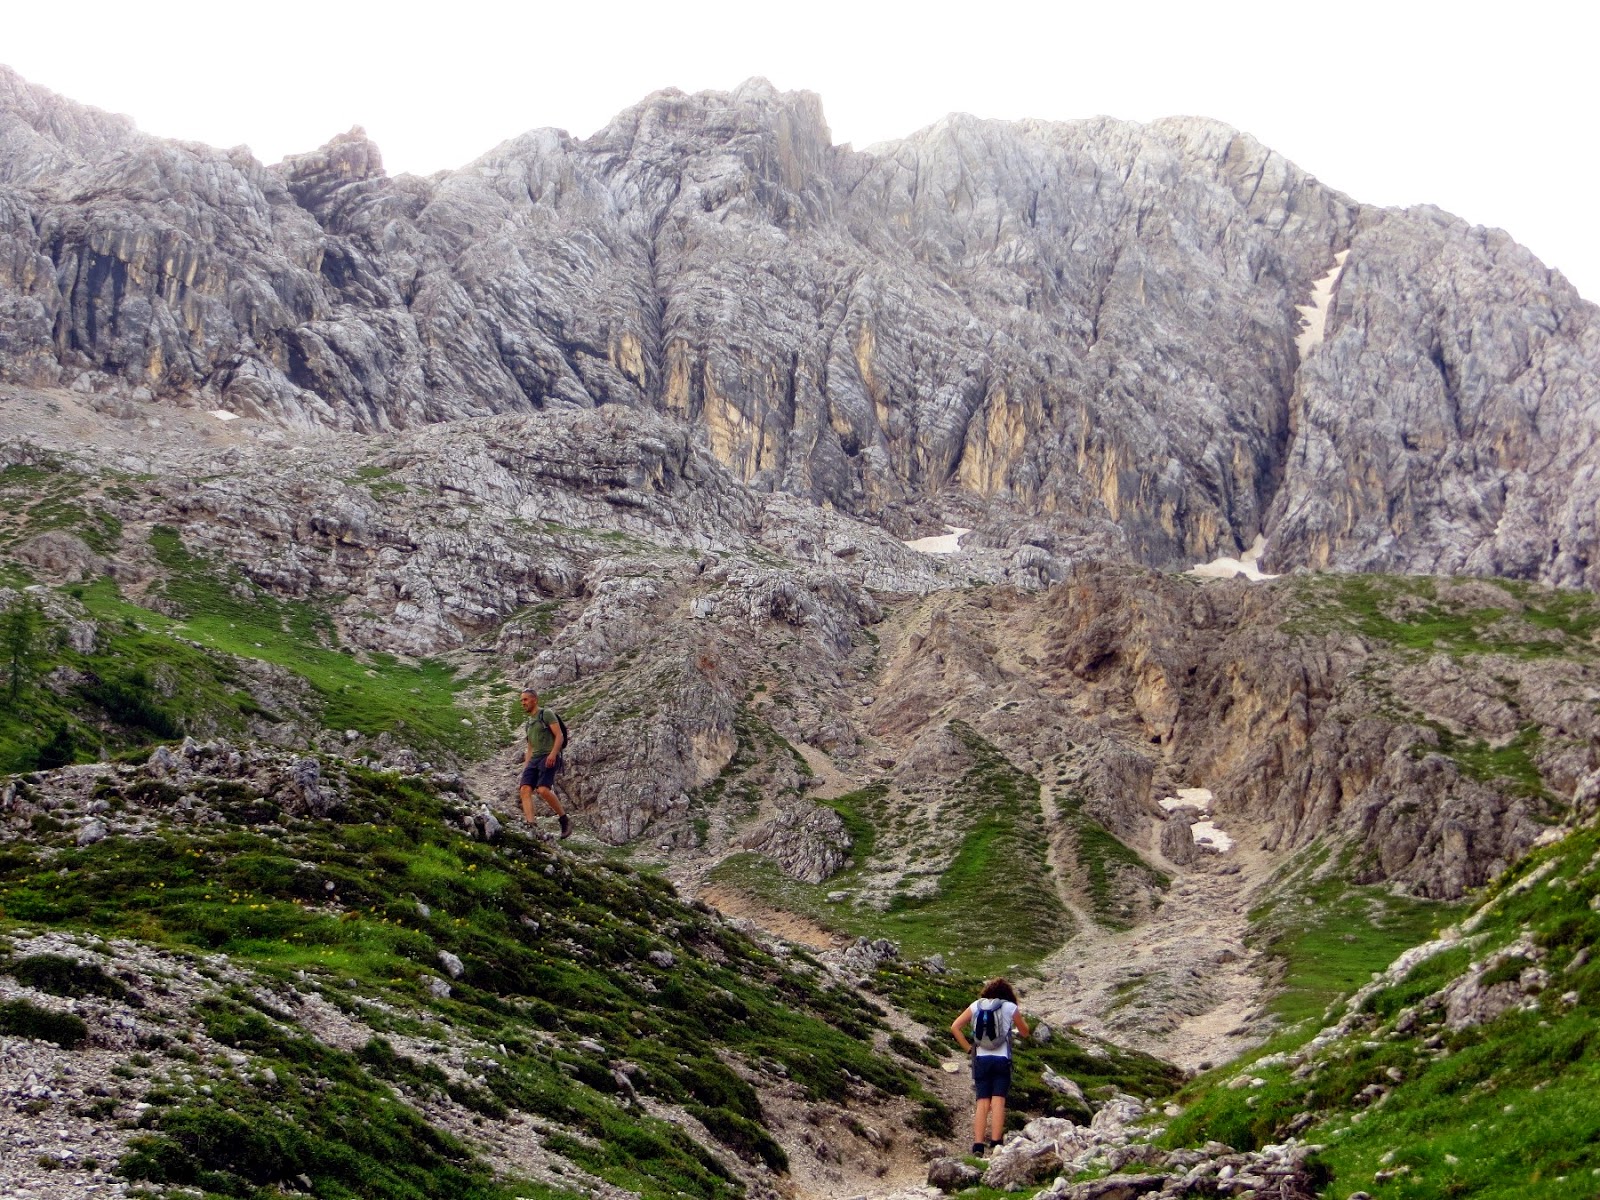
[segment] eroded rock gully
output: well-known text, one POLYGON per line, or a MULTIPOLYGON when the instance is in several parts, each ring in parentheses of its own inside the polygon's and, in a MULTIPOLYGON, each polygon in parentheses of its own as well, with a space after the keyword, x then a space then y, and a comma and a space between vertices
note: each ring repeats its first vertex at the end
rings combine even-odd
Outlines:
MULTIPOLYGON (((892 745, 915 739, 936 716, 960 711, 1019 764, 1039 773, 1068 746, 1090 746, 1090 766, 1078 780, 1089 813, 1139 848, 1156 853, 1163 814, 1154 801, 1189 785, 1212 789, 1218 816, 1253 828, 1262 849, 1286 853, 1330 832, 1358 845, 1360 878, 1395 882, 1421 895, 1452 898, 1490 878, 1568 809, 1581 782, 1596 766, 1600 690, 1591 635, 1575 638, 1571 653, 1524 653, 1527 644, 1508 636, 1501 654, 1418 651, 1360 631, 1361 612, 1338 599, 1345 584, 1310 580, 1205 583, 1132 569, 1105 567, 1041 592, 940 593, 925 599, 886 654, 869 728, 892 745), (1468 751, 1507 747, 1520 732, 1534 778, 1518 785, 1481 767, 1468 751)), ((1540 597, 1477 581, 1439 581, 1434 604, 1453 612, 1499 611, 1512 628, 1540 597)), ((1379 605, 1402 623, 1418 598, 1399 588, 1379 605)))

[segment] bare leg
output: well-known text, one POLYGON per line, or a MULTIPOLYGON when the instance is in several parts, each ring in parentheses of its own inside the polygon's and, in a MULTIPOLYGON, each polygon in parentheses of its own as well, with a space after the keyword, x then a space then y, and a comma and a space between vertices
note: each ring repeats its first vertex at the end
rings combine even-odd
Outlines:
MULTIPOLYGON (((565 815, 564 811, 552 789, 548 787, 540 787, 537 792, 553 813, 559 817, 565 815)), ((531 800, 525 802, 526 807, 531 814, 531 800)), ((530 814, 529 820, 533 820, 530 814)))
POLYGON ((985 1140, 985 1130, 987 1126, 991 1102, 988 1098, 977 1100, 973 1129, 973 1144, 982 1144, 985 1140))
POLYGON ((524 785, 519 788, 519 797, 525 821, 530 825, 535 821, 532 800, 534 788, 524 785))
POLYGON ((989 1114, 991 1122, 991 1129, 990 1142, 1000 1142, 1003 1138, 1005 1116, 1006 1098, 1002 1096, 995 1096, 992 1101, 989 1108, 989 1114))

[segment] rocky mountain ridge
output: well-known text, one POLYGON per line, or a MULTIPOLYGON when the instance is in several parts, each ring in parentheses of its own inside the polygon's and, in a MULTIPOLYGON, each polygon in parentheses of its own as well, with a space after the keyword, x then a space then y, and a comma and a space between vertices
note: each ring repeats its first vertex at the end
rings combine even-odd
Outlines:
MULTIPOLYGON (((883 784, 893 805, 939 795, 938 777, 969 735, 1139 852, 1186 866, 1172 816, 1155 802, 1186 786, 1217 794, 1216 814, 1258 827, 1268 848, 1285 852, 1336 831, 1361 850, 1361 876, 1452 899, 1483 883, 1537 838, 1599 766, 1594 602, 1505 582, 1308 578, 1204 583, 1114 563, 1079 563, 1032 546, 923 554, 877 526, 742 485, 679 422, 616 407, 444 423, 385 437, 315 438, 286 446, 268 424, 194 416, 196 435, 156 443, 68 398, 12 396, 12 410, 37 422, 38 442, 14 442, 3 452, 16 471, 51 462, 61 492, 22 511, 11 535, 17 562, 58 587, 112 574, 126 599, 183 619, 225 599, 229 589, 261 595, 270 626, 284 599, 327 614, 326 633, 364 654, 483 654, 497 680, 521 679, 551 691, 583 730, 568 788, 588 821, 609 842, 659 838, 692 849, 702 794, 759 796, 766 835, 736 805, 710 823, 712 862, 731 845, 770 839, 781 828, 796 874, 824 878, 840 868, 836 818, 804 797, 818 786, 810 759, 861 786, 883 784), (71 439, 88 434, 108 449, 134 432, 122 467, 73 451, 71 439), (119 532, 99 553, 84 541, 111 520, 119 532), (218 601, 196 599, 192 578, 210 582, 218 601), (60 504, 79 514, 78 534, 61 524, 60 504)), ((878 844, 904 842, 904 854, 953 853, 969 817, 915 824, 878 844)), ((65 622, 94 616, 68 596, 54 600, 65 622)), ((887 905, 900 869, 869 890, 887 905)))
POLYGON ((584 142, 544 129, 509 141, 458 172, 391 178, 359 130, 269 168, 246 153, 162 141, 3 73, 0 91, 0 370, 18 384, 79 387, 111 407, 149 395, 303 426, 379 430, 541 407, 621 405, 680 419, 742 483, 869 516, 903 535, 962 508, 992 515, 996 534, 1052 547, 1123 539, 1134 557, 1163 566, 1237 551, 1265 532, 1272 564, 1498 574, 1595 587, 1596 309, 1509 239, 1429 209, 1373 210, 1329 189, 1246 136, 1212 121, 993 123, 957 116, 867 153, 832 145, 817 97, 751 82, 731 93, 657 93, 584 142), (1321 343, 1297 349, 1301 306, 1339 260, 1321 343))
POLYGON ((50 1196, 82 1181, 289 1195, 349 1180, 349 1148, 401 1164, 382 1194, 624 1194, 709 1200, 885 1190, 923 1175, 964 1089, 940 1032, 985 974, 1010 973, 1054 1039, 1028 1047, 1010 1142, 988 1181, 1065 1195, 1305 1194, 1325 1188, 1325 1162, 1404 1189, 1367 1137, 1316 1150, 1294 1140, 1382 1096, 1502 1018, 1558 1026, 1569 1051, 1589 1019, 1594 806, 1600 793, 1600 607, 1594 579, 1594 309, 1512 243, 1430 210, 1373 211, 1331 191, 1233 130, 1201 121, 994 124, 956 117, 869 153, 832 145, 816 99, 751 83, 729 95, 658 93, 589 140, 528 133, 456 173, 391 179, 359 130, 279 165, 154 138, 0 73, 0 600, 8 683, 0 713, 0 1009, 11 1088, 0 1121, 41 1152, 17 1179, 50 1196), (576 732, 560 787, 580 832, 559 846, 516 826, 514 690, 532 682, 576 732), (1442 937, 1422 988, 1405 958, 1378 985, 1308 1022, 1497 879, 1559 843, 1561 889, 1515 902, 1484 962, 1470 928, 1442 937), (1262 536, 1287 575, 1248 583, 1161 570, 1262 536), (1299 1048, 1190 1088, 1183 1113, 1158 1106, 1180 1079, 1272 1037, 1299 1048), (347 1103, 381 1114, 367 1141, 339 1118, 347 1103), (939 554, 905 541, 952 529, 939 554), (1328 303, 1298 328, 1318 279, 1328 303))

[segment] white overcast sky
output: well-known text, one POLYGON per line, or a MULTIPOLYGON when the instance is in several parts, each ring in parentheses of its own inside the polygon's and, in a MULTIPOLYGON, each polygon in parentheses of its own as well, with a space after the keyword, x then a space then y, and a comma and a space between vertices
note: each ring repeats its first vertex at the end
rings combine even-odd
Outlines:
POLYGON ((661 87, 729 89, 751 75, 820 94, 835 140, 863 146, 907 134, 955 110, 992 118, 1203 115, 1233 123, 1353 198, 1375 204, 1434 203, 1474 223, 1502 227, 1599 301, 1600 96, 1594 83, 1600 9, 1592 0, 1474 3, 1157 0, 943 5, 800 0, 786 4, 681 0, 505 4, 474 0, 410 2, 77 0, 68 7, 0 0, 0 61, 65 96, 132 116, 145 131, 225 146, 247 143, 264 162, 313 148, 356 123, 368 129, 391 171, 426 173, 462 165, 508 137, 544 125, 587 136, 628 105, 661 87))

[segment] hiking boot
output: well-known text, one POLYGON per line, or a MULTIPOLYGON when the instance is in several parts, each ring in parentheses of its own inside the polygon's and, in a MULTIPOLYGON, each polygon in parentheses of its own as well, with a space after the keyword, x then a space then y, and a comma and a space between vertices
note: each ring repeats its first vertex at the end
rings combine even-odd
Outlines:
POLYGON ((981 1142, 973 1142, 971 1153, 974 1157, 983 1158, 985 1151, 985 1144, 981 1142))
POLYGON ((567 814, 563 813, 559 815, 560 838, 565 839, 570 835, 571 829, 570 820, 567 814))

